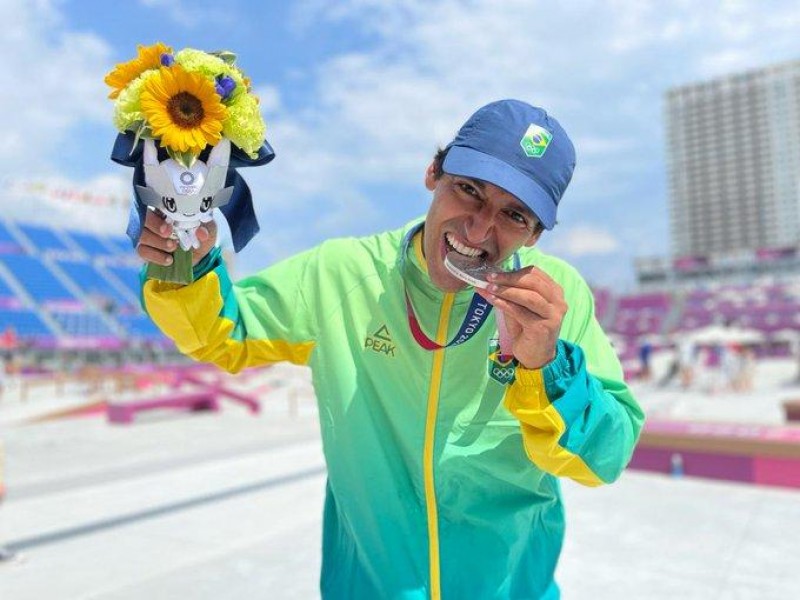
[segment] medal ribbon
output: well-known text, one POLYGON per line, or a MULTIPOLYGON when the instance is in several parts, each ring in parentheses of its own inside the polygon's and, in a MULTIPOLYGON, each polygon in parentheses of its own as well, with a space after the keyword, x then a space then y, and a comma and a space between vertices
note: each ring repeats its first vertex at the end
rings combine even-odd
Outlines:
MULTIPOLYGON (((469 307, 462 323, 454 337, 444 346, 432 340, 423 332, 415 313, 411 299, 404 281, 404 291, 409 327, 416 342, 423 348, 430 351, 459 345, 467 341, 478 332, 490 314, 493 307, 486 300, 476 293, 473 294, 469 307)), ((400 258, 402 270, 413 237, 422 227, 425 223, 421 223, 409 230, 403 241, 400 258)), ((519 269, 520 261, 518 255, 514 253, 514 268, 519 269)))

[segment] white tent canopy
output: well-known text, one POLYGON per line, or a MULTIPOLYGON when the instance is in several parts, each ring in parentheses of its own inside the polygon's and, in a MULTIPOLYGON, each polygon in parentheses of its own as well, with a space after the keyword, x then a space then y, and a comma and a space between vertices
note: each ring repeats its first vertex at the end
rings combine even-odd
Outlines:
POLYGON ((733 343, 746 345, 763 343, 766 339, 764 334, 758 330, 733 326, 727 327, 715 324, 691 331, 685 333, 685 339, 697 345, 703 345, 733 343))

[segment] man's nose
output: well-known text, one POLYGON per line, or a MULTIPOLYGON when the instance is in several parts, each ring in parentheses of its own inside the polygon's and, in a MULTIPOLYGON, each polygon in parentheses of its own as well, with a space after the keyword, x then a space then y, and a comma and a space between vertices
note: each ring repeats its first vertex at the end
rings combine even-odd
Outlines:
POLYGON ((466 223, 466 235, 468 241, 477 245, 487 240, 494 225, 494 215, 488 206, 483 206, 481 209, 471 214, 466 223))

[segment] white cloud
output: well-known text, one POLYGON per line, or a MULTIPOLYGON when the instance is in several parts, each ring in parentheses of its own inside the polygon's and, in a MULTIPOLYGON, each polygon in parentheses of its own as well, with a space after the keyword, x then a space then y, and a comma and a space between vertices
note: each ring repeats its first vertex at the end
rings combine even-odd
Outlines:
POLYGON ((267 119, 271 113, 275 113, 281 110, 282 104, 280 91, 276 87, 272 86, 263 85, 254 89, 253 93, 258 97, 262 114, 263 112, 267 119))
POLYGON ((52 170, 51 158, 57 155, 65 137, 80 123, 110 121, 111 103, 107 101, 103 77, 110 63, 111 50, 106 42, 94 35, 66 30, 61 16, 53 3, 43 0, 33 3, 22 0, 6 0, 0 4, 0 22, 4 22, 4 33, 0 40, 0 70, 5 74, 7 83, 0 98, 0 140, 0 163, 4 172, 35 174, 52 170))
POLYGON ((548 248, 556 254, 563 254, 572 257, 578 257, 610 254, 620 249, 620 242, 616 237, 603 228, 582 224, 578 224, 564 231, 557 231, 557 235, 553 233, 553 239, 548 241, 548 248))

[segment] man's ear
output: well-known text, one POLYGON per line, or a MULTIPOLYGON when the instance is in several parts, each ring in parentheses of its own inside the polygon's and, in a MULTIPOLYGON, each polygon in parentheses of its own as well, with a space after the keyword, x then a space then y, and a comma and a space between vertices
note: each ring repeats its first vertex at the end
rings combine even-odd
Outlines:
POLYGON ((432 161, 426 170, 424 179, 426 188, 430 191, 434 190, 436 186, 437 180, 435 176, 435 163, 432 161))
POLYGON ((538 242, 541 235, 544 229, 540 229, 536 232, 530 235, 530 238, 523 245, 527 247, 532 247, 538 242))

